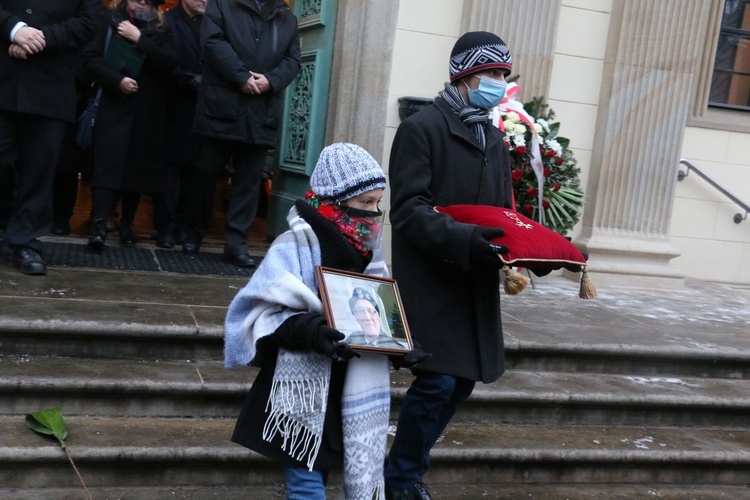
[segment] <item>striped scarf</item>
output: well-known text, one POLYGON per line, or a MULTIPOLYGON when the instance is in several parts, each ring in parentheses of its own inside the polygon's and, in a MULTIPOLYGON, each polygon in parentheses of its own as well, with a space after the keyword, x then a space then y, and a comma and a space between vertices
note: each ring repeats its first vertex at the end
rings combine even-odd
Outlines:
POLYGON ((472 130, 483 150, 485 149, 486 140, 484 126, 490 121, 489 110, 486 110, 474 107, 467 103, 456 87, 450 83, 446 83, 444 91, 439 94, 458 115, 461 120, 472 130))

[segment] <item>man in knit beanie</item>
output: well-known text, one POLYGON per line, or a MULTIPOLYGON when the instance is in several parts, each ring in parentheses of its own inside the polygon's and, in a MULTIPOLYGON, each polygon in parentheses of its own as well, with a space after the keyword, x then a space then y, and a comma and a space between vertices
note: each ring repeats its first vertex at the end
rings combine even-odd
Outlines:
POLYGON ((490 32, 468 32, 458 39, 448 59, 449 81, 433 103, 403 121, 396 132, 390 155, 390 171, 393 275, 397 281, 412 336, 424 350, 433 354, 414 370, 415 378, 405 397, 385 471, 386 497, 394 499, 431 498, 422 478, 429 468, 430 451, 462 402, 471 395, 476 382, 490 383, 499 378, 504 370, 503 337, 500 318, 500 270, 502 263, 488 241, 504 234, 502 230, 460 223, 434 210, 435 206, 465 204, 510 207, 512 198, 509 152, 501 132, 490 123, 489 112, 503 98, 512 63, 510 50, 500 37, 490 32))

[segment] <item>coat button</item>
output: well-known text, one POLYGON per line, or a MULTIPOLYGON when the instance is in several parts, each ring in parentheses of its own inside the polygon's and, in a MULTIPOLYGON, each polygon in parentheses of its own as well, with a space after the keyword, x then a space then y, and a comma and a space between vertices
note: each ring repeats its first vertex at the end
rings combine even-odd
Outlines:
POLYGON ((33 12, 31 8, 27 8, 29 9, 26 9, 26 13, 29 15, 31 15, 33 12))

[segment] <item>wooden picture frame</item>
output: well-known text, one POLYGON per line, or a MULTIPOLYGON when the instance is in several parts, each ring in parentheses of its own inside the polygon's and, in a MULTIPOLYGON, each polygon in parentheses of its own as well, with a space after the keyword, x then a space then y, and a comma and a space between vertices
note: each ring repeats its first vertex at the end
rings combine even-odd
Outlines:
POLYGON ((347 336, 343 341, 350 344, 353 349, 362 351, 379 352, 390 354, 405 354, 414 348, 397 285, 394 279, 381 278, 319 266, 315 267, 320 294, 328 324, 347 336))

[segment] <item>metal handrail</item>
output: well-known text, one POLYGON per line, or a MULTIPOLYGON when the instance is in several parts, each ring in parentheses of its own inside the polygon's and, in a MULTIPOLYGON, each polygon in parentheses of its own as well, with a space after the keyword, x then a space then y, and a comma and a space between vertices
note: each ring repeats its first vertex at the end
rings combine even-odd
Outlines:
POLYGON ((736 196, 727 190, 689 161, 687 159, 681 158, 679 162, 687 167, 687 171, 678 170, 678 181, 685 179, 691 170, 695 171, 698 175, 723 194, 739 206, 746 212, 744 216, 737 212, 732 218, 737 225, 747 218, 750 207, 736 196))

